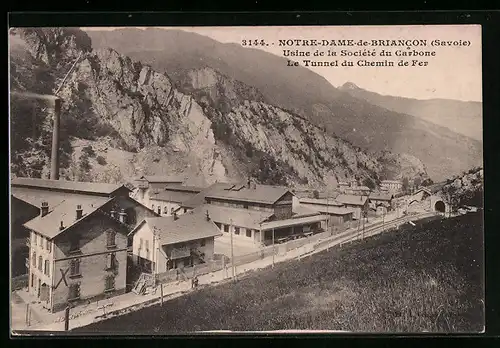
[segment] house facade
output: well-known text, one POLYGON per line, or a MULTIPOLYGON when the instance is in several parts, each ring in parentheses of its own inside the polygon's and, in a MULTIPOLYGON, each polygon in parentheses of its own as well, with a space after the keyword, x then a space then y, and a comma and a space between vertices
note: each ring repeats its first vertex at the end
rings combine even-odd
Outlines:
POLYGON ((338 202, 334 199, 324 199, 302 198, 299 203, 303 206, 316 211, 324 215, 329 215, 328 226, 335 226, 342 227, 348 222, 353 220, 354 210, 352 209, 343 207, 343 204, 338 202))
POLYGON ((376 215, 379 215, 386 214, 393 209, 392 205, 392 201, 394 197, 392 194, 388 193, 372 193, 369 197, 369 206, 371 210, 375 211, 376 215))
POLYGON ((156 189, 149 191, 149 200, 150 208, 162 216, 172 216, 174 211, 176 211, 182 204, 184 202, 189 200, 202 191, 202 188, 190 186, 178 185, 168 185, 162 190, 156 189))
POLYGON ((403 184, 402 181, 396 180, 385 180, 381 181, 380 186, 381 191, 383 191, 393 193, 398 193, 402 191, 403 184))
MULTIPOLYGON (((178 177, 172 176, 141 176, 136 178, 134 183, 135 189, 132 196, 135 200, 148 207, 151 207, 152 205, 150 198, 155 192, 160 192, 164 190, 167 186, 172 185, 182 186, 184 180, 178 177)), ((157 212, 157 207, 155 207, 155 212, 157 212)))
POLYGON ((158 215, 128 196, 128 189, 123 190, 122 186, 116 185, 105 190, 102 184, 48 180, 33 179, 30 187, 25 187, 21 190, 13 190, 13 194, 34 206, 39 201, 39 215, 22 225, 30 232, 26 243, 29 249, 26 265, 28 266, 28 290, 31 295, 41 301, 44 307, 51 311, 58 311, 64 309, 68 303, 77 303, 83 301, 91 301, 123 293, 126 287, 127 267, 127 233, 145 217, 158 215))
POLYGON ((176 215, 168 217, 147 218, 135 229, 131 233, 133 240, 133 249, 134 261, 140 267, 142 272, 149 273, 156 276, 172 270, 190 267, 212 261, 214 253, 214 238, 222 234, 211 219, 204 214, 187 213, 181 216, 176 215))

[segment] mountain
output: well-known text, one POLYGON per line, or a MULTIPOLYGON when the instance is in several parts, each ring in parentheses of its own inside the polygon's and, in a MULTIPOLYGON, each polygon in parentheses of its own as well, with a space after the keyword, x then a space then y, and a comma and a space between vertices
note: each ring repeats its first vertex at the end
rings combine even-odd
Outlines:
POLYGON ((383 95, 360 88, 353 83, 347 82, 340 89, 359 99, 365 100, 370 103, 396 112, 411 115, 434 124, 445 127, 454 132, 482 142, 482 103, 471 101, 462 101, 446 99, 433 99, 423 100, 393 96, 383 95))
MULTIPOLYGON (((240 180, 253 175, 260 183, 322 187, 349 177, 358 177, 360 181, 372 183, 387 177, 427 177, 425 167, 417 158, 385 152, 373 154, 330 134, 301 116, 270 103, 259 89, 227 76, 212 68, 195 67, 176 74, 179 84, 174 84, 168 72, 159 72, 151 67, 108 48, 93 49, 88 45, 90 41, 84 32, 64 29, 23 29, 10 34, 24 44, 11 51, 11 91, 51 94, 60 88, 59 95, 62 99, 61 126, 62 176, 68 179, 93 180, 113 182, 129 179, 140 173, 184 175, 189 183, 208 184, 218 181, 240 180), (61 77, 66 74, 76 60, 75 67, 68 75, 61 88, 61 77), (43 67, 44 75, 31 80, 39 67, 43 67)), ((27 99, 11 93, 11 131, 19 139, 11 144, 12 170, 15 175, 46 176, 51 140, 50 106, 45 101, 27 99)))
POLYGON ((407 154, 418 158, 425 164, 427 171, 434 181, 439 181, 482 163, 482 146, 480 142, 418 117, 389 110, 353 96, 345 90, 337 89, 321 76, 303 67, 291 69, 286 66, 284 58, 257 49, 245 48, 235 44, 221 43, 204 36, 179 30, 167 30, 151 28, 145 30, 129 28, 109 31, 88 31, 94 47, 111 47, 120 52, 151 66, 159 72, 167 72, 175 84, 179 85, 187 70, 209 67, 220 72, 224 75, 258 89, 262 94, 266 102, 299 115, 326 131, 329 135, 346 139, 354 145, 372 151, 389 151, 401 154, 407 154))

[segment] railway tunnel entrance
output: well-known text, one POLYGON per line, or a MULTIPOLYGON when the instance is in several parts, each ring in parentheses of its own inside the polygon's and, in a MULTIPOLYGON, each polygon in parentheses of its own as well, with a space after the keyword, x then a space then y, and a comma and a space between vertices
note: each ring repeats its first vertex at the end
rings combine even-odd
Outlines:
POLYGON ((445 203, 443 201, 439 200, 435 202, 434 206, 434 210, 441 213, 445 213, 446 209, 445 203))

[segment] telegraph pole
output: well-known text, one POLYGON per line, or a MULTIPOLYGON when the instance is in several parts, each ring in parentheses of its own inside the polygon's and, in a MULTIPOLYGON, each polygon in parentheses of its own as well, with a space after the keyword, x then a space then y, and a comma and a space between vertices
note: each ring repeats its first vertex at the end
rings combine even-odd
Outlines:
POLYGON ((235 277, 234 260, 233 241, 233 223, 231 218, 230 223, 230 233, 231 251, 231 259, 232 275, 233 281, 235 277))
POLYGON ((273 252, 272 257, 272 268, 274 268, 275 258, 275 243, 274 245, 275 237, 275 231, 273 227, 272 232, 272 241, 273 249, 272 247, 273 252))

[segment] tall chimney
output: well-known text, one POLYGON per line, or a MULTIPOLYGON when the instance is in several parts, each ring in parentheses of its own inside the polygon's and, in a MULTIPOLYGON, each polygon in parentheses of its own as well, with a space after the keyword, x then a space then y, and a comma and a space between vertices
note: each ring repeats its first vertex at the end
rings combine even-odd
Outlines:
POLYGON ((60 119, 61 99, 58 98, 54 100, 54 114, 53 129, 52 146, 51 159, 51 163, 50 180, 59 180, 59 141, 60 123, 60 119))
POLYGON ((64 230, 65 229, 63 221, 60 221, 60 225, 59 229, 62 230, 64 230))
POLYGON ((76 210, 76 220, 78 220, 82 218, 83 214, 83 210, 81 205, 77 205, 76 210))
POLYGON ((48 202, 44 201, 41 204, 41 209, 40 207, 41 213, 41 217, 43 217, 48 214, 49 208, 48 202))

